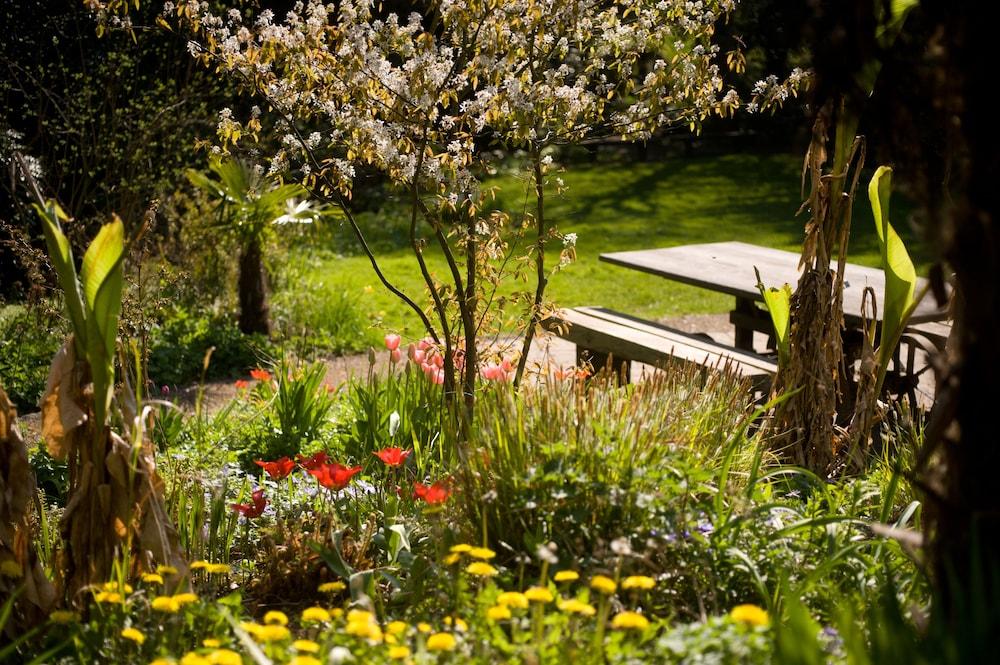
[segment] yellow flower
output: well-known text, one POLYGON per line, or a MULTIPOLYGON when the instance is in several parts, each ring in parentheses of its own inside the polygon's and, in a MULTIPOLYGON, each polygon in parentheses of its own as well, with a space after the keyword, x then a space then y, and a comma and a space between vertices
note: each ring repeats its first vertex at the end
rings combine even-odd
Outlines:
POLYGON ((163 575, 174 575, 178 574, 177 568, 167 565, 158 565, 156 569, 156 573, 163 575))
POLYGON ((140 645, 144 642, 146 638, 141 632, 134 628, 129 627, 123 629, 120 634, 124 638, 132 641, 139 645, 140 645))
POLYGON ((655 587, 655 581, 652 577, 644 576, 629 576, 624 579, 622 583, 622 589, 634 589, 649 590, 655 587))
POLYGON ((130 594, 133 592, 133 588, 129 584, 119 585, 119 583, 114 581, 108 581, 103 586, 104 591, 112 592, 119 591, 119 592, 123 589, 126 594, 130 594))
POLYGON ((348 612, 347 617, 347 622, 375 622, 375 618, 374 614, 368 611, 353 609, 348 612))
POLYGON ((289 665, 322 665, 322 662, 318 659, 312 656, 306 655, 297 655, 289 660, 289 665))
POLYGON ((579 614, 586 616, 593 616, 596 611, 594 607, 586 603, 576 599, 569 600, 565 600, 558 603, 558 608, 565 612, 579 614))
POLYGON ((175 602, 181 607, 185 605, 193 603, 197 601, 198 597, 195 593, 186 592, 184 593, 176 594, 172 597, 175 602))
POLYGON ((259 628, 256 633, 257 639, 263 642, 270 642, 279 641, 287 639, 291 636, 288 628, 283 625, 275 624, 268 624, 259 628))
POLYGON ((504 605, 496 605, 487 609, 487 618, 492 621, 498 621, 508 619, 510 619, 512 615, 508 606, 504 605))
POLYGON ((426 648, 431 651, 450 651, 454 650, 457 644, 456 638, 449 633, 438 632, 428 637, 426 643, 426 648))
POLYGON ((443 560, 443 564, 450 566, 456 563, 461 559, 460 554, 454 554, 454 553, 446 556, 443 560))
POLYGON ((189 567, 192 571, 203 569, 205 569, 211 565, 210 562, 203 560, 198 560, 191 563, 189 567))
POLYGON ((19 578, 23 576, 22 566, 16 561, 12 559, 4 560, 0 567, 0 575, 12 578, 19 578))
POLYGON ((564 570, 556 573, 553 578, 555 582, 570 582, 575 581, 579 579, 579 575, 577 572, 570 570, 564 570))
POLYGON ((345 628, 345 633, 358 637, 364 638, 377 643, 382 641, 384 636, 382 631, 378 624, 373 621, 363 621, 349 621, 345 628))
POLYGON ((417 625, 417 630, 421 633, 427 633, 431 632, 432 628, 429 623, 423 622, 419 622, 417 625))
POLYGON ((448 616, 444 618, 444 623, 449 626, 453 625, 457 631, 464 632, 468 631, 468 625, 463 619, 455 617, 448 616))
POLYGON ((150 584, 158 584, 162 585, 164 582, 163 578, 160 574, 156 573, 144 573, 141 578, 143 582, 150 584))
POLYGON ((242 665, 243 661, 241 655, 235 651, 227 649, 218 649, 208 654, 207 660, 213 665, 242 665))
POLYGON ((240 623, 240 628, 249 634, 256 637, 260 631, 263 627, 261 625, 254 622, 244 622, 246 621, 240 623))
POLYGON ((107 603, 120 604, 124 601, 120 593, 114 592, 101 591, 94 594, 94 600, 98 603, 107 603))
POLYGON ((183 656, 180 662, 180 665, 211 665, 210 661, 205 657, 195 652, 189 652, 183 656))
POLYGON ((333 581, 321 584, 318 588, 318 591, 322 593, 336 593, 345 590, 346 586, 342 581, 333 581))
POLYGON ((395 660, 400 660, 408 658, 411 652, 409 648, 405 646, 392 646, 388 652, 388 658, 395 660))
POLYGON ((494 558, 497 554, 493 551, 484 547, 473 547, 468 550, 468 555, 473 558, 488 560, 494 558))
POLYGON ((76 612, 64 610, 57 610, 50 613, 49 618, 53 623, 62 624, 70 623, 75 621, 79 618, 76 612))
POLYGON ((397 620, 389 623, 386 627, 386 631, 392 635, 399 635, 406 631, 408 625, 406 622, 397 620))
POLYGON ((149 665, 175 665, 176 661, 172 659, 166 658, 158 658, 153 661, 151 661, 149 665))
POLYGON ((737 622, 755 626, 765 626, 769 624, 769 617, 767 612, 763 609, 755 605, 749 604, 743 604, 734 607, 730 613, 731 619, 737 622))
POLYGON ((329 612, 323 608, 314 606, 305 609, 302 613, 302 622, 328 622, 331 618, 329 612))
POLYGON ((470 552, 473 548, 470 544, 457 544, 452 546, 449 551, 454 554, 459 554, 466 553, 470 552))
POLYGON ((633 612, 626 611, 620 613, 614 617, 611 624, 613 628, 620 629, 624 629, 645 630, 649 625, 649 621, 640 614, 633 612))
POLYGON ((276 624, 282 626, 287 626, 288 623, 288 619, 287 615, 280 611, 272 610, 266 613, 264 617, 264 624, 276 624))
POLYGON ((491 577, 497 574, 498 570, 489 564, 481 561, 471 563, 467 567, 465 571, 472 575, 484 577, 491 577))
POLYGON ((292 646, 298 651, 310 653, 317 653, 321 647, 316 642, 309 640, 301 640, 301 639, 293 642, 292 646))
POLYGON ((217 649, 221 646, 221 641, 217 639, 211 638, 207 638, 202 641, 202 647, 217 649))
POLYGON ((524 608, 528 607, 529 601, 525 594, 518 592, 503 592, 497 598, 497 603, 505 606, 519 608, 524 608))
POLYGON ((554 598, 551 592, 546 587, 534 586, 526 590, 523 595, 528 600, 534 602, 547 603, 552 602, 554 598))
POLYGON ((211 563, 206 566, 205 569, 208 574, 227 574, 231 572, 231 568, 229 565, 222 563, 211 563))
POLYGON ((158 596, 151 602, 152 609, 163 612, 174 613, 178 612, 180 608, 180 604, 174 597, 168 596, 158 596))
POLYGON ((341 608, 333 608, 328 611, 332 619, 341 618, 344 614, 344 610, 341 608))
POLYGON ((617 587, 616 583, 608 577, 602 575, 598 575, 591 578, 590 587, 605 595, 609 595, 614 593, 617 587))

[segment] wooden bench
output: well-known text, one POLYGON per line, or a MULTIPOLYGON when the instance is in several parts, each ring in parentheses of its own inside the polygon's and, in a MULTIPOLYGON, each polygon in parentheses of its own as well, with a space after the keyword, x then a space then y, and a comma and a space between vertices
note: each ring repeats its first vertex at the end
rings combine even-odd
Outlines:
POLYGON ((589 363, 597 370, 609 365, 611 369, 629 381, 629 366, 632 361, 658 366, 673 362, 727 370, 749 379, 755 392, 766 393, 769 388, 771 378, 777 370, 776 363, 765 357, 723 345, 702 337, 689 334, 665 326, 599 307, 580 307, 572 309, 563 309, 542 323, 544 328, 577 345, 577 364, 589 363))

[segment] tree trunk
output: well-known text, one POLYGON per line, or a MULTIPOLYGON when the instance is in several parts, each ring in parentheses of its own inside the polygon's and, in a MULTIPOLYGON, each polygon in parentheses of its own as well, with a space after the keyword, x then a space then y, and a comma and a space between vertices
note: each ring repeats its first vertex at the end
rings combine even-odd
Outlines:
POLYGON ((239 329, 246 334, 259 333, 265 335, 270 335, 269 308, 267 298, 268 289, 266 272, 264 267, 261 242, 258 237, 249 241, 240 257, 238 290, 240 311, 239 318, 239 329))

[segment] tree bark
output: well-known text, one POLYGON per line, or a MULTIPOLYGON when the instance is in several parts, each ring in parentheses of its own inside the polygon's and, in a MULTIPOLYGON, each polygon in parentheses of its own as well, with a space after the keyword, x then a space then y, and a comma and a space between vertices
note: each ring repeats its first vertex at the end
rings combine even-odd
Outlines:
POLYGON ((238 290, 240 311, 239 318, 239 329, 246 334, 258 333, 269 336, 271 331, 269 316, 267 277, 263 262, 262 244, 259 238, 254 238, 248 242, 241 255, 239 265, 239 279, 238 290))

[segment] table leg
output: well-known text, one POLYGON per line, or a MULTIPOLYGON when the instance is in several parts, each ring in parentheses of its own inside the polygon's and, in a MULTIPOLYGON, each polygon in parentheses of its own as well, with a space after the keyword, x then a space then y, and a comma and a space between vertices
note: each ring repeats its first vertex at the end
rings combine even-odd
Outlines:
MULTIPOLYGON (((736 323, 735 328, 735 348, 753 352, 753 341, 754 329, 736 323)), ((736 300, 735 312, 739 315, 754 316, 756 311, 756 307, 753 301, 745 298, 737 297, 736 300)))

